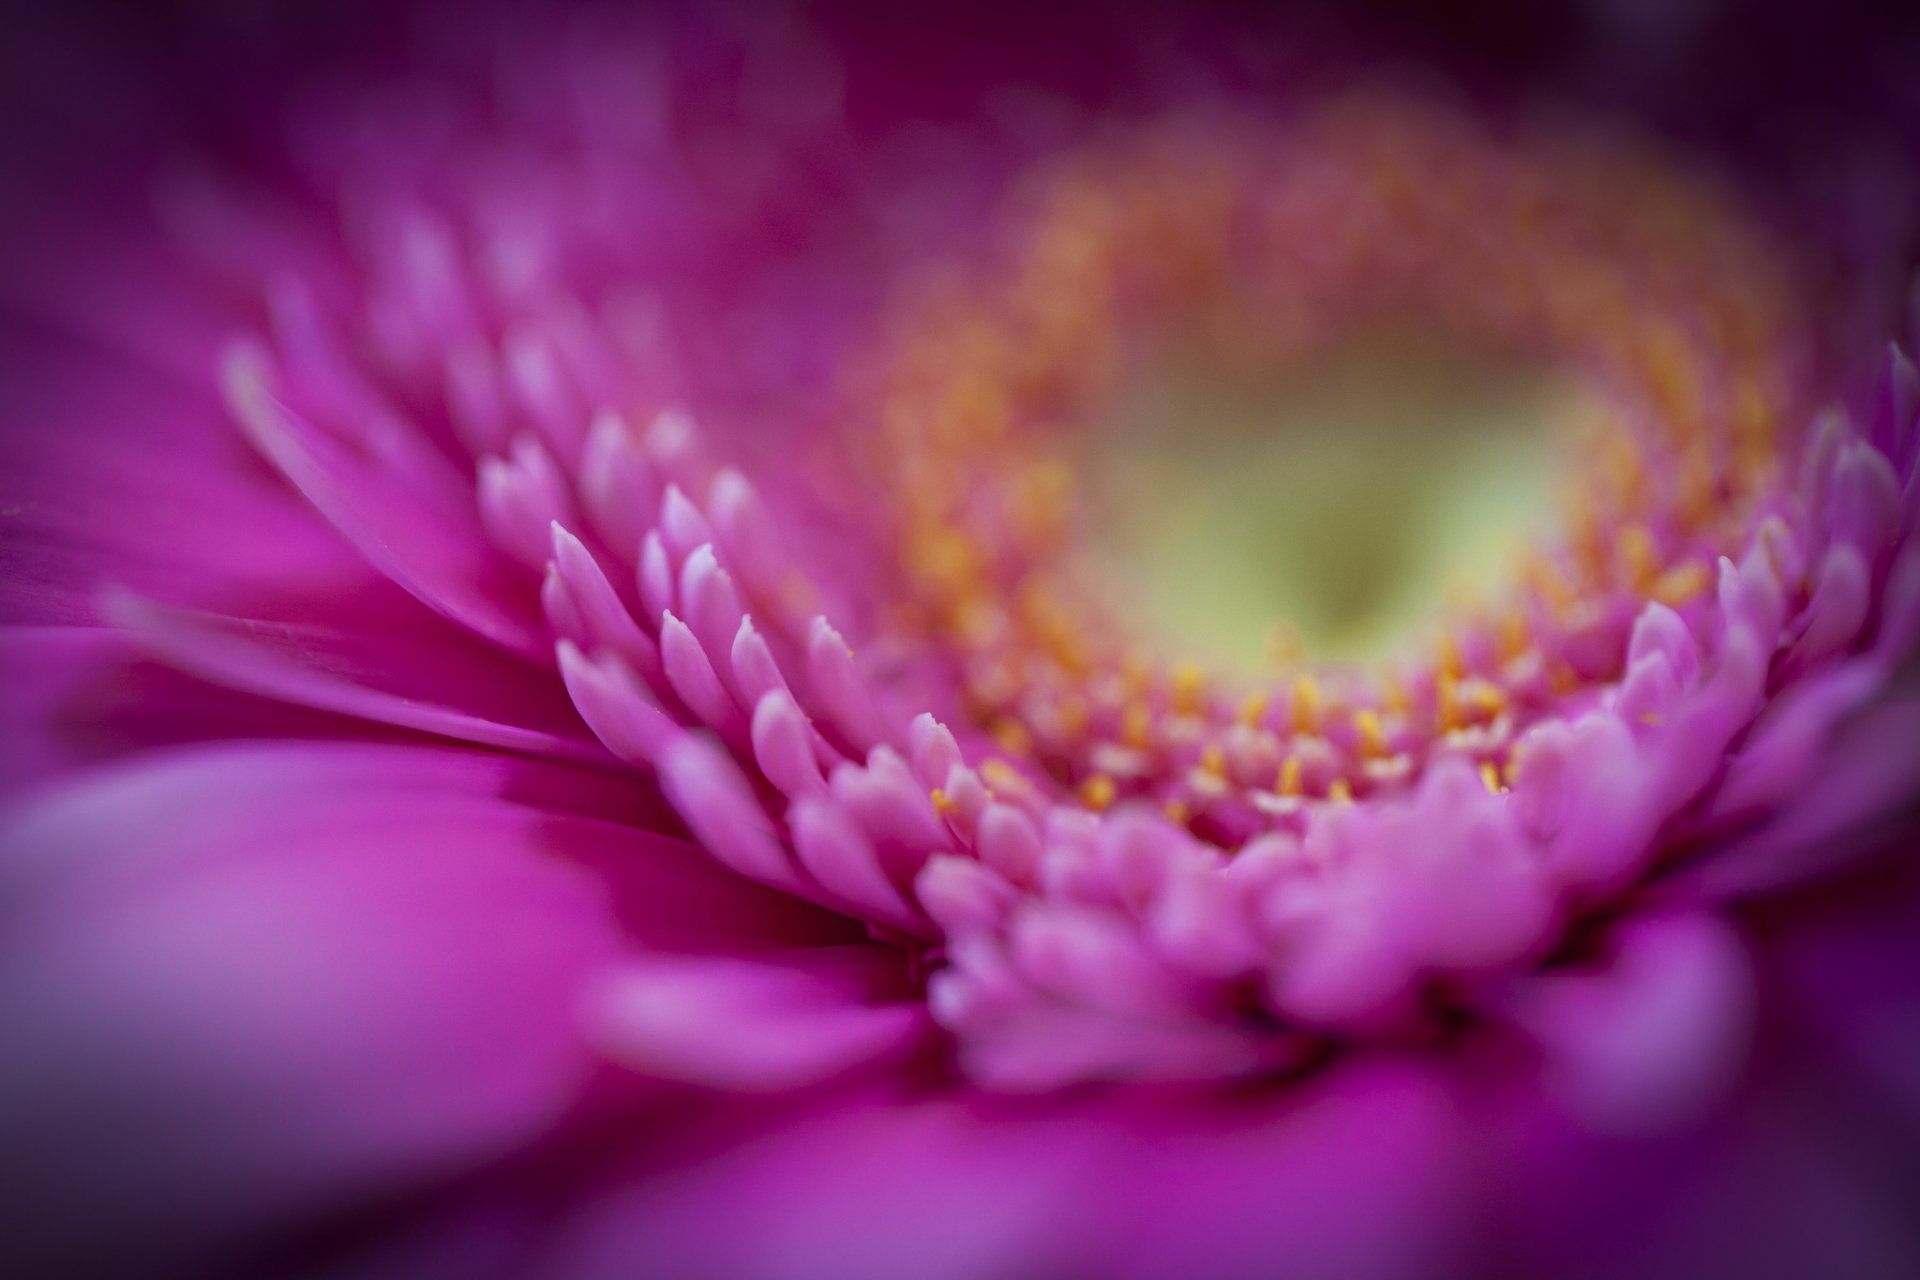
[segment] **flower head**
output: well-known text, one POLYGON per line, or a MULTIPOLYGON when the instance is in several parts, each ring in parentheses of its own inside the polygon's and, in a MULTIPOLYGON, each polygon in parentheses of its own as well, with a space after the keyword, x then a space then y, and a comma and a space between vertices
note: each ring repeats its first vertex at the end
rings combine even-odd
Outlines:
MULTIPOLYGON (((1484 1266, 1576 1266, 1582 1198, 1608 1213, 1650 1159, 1683 1224, 1646 1246, 1651 1269, 1749 1258, 1702 1186, 1764 1200, 1797 1161, 1755 1100, 1802 1021, 1824 1027, 1910 1127, 1911 1101, 1865 1030, 1913 1012, 1874 986, 1903 953, 1833 903, 1851 878, 1880 885, 1891 925, 1912 920, 1912 869, 1896 836, 1920 781, 1908 680, 1920 634, 1920 376, 1895 345, 1857 394, 1855 292, 1828 278, 1845 233, 1797 240, 1740 175, 1651 137, 1371 79, 1335 92, 1296 72, 1189 81, 1103 112, 1085 87, 931 143, 857 97, 871 33, 591 11, 552 31, 489 17, 482 54, 430 23, 420 67, 334 70, 323 93, 266 96, 269 141, 158 167, 155 222, 114 243, 186 308, 153 323, 88 312, 115 352, 45 369, 11 437, 28 518, 9 691, 24 729, 2 867, 21 960, 0 1008, 21 1034, 0 1075, 41 1205, 31 1248, 109 1268, 123 1257, 75 1228, 104 1214, 168 1266, 368 1266, 539 1274, 1087 1273, 1296 1266, 1315 1273, 1432 1274, 1484 1266), (1494 386, 1449 420, 1446 390, 1376 431, 1346 391, 1297 400, 1330 367, 1358 386, 1494 386), (1262 583, 1306 615, 1242 635, 1262 583), (1821 967, 1840 968, 1857 1020, 1826 1008, 1821 967), (1215 410, 1218 396, 1267 407, 1255 427, 1215 410), (1236 606, 1210 626, 1193 582, 1236 606), (1163 557, 1176 528, 1210 537, 1163 557)), ((1816 1115, 1850 1156, 1902 1167, 1912 1153, 1816 1115)), ((1819 1249, 1835 1228, 1813 1213, 1781 1227, 1782 1248, 1819 1249)), ((62 302, 137 279, 75 270, 62 302)), ((1899 1240, 1867 1242, 1863 1267, 1912 1258, 1899 1240)), ((1183 66, 1229 67, 1201 38, 1183 66)))

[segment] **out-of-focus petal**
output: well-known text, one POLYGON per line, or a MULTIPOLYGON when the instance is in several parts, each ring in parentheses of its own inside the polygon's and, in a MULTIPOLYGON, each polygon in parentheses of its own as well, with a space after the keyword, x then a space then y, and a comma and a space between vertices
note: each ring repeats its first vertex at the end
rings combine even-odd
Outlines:
POLYGON ((651 1180, 637 1170, 582 1207, 535 1269, 568 1280, 621 1276, 643 1257, 674 1273, 717 1277, 801 1276, 872 1280, 904 1274, 933 1277, 1099 1275, 1123 1277, 1260 1274, 1278 1259, 1287 1274, 1318 1280, 1444 1274, 1454 1259, 1461 1212, 1470 1196, 1452 1104, 1431 1082, 1385 1064, 1372 1064, 1285 1092, 1210 1099, 1186 1093, 1097 1096, 1036 1106, 964 1093, 927 1099, 880 1089, 853 1095, 719 1152, 687 1160, 685 1171, 651 1180))
POLYGON ((577 813, 606 803, 604 785, 531 762, 427 748, 252 745, 176 752, 92 776, 14 813, 5 827, 0 913, 7 921, 0 1003, 9 1032, 0 1058, 11 1229, 32 1258, 192 1257, 191 1247, 243 1220, 254 1228, 461 1170, 536 1137, 566 1106, 596 1058, 580 1022, 585 991, 634 942, 656 948, 733 948, 741 937, 806 936, 806 911, 716 870, 685 845, 577 813))

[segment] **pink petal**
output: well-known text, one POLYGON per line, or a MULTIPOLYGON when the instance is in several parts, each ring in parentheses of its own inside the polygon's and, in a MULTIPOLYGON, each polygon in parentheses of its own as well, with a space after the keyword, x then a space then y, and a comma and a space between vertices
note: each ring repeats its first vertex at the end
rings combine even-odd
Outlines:
MULTIPOLYGON (((8 1034, 0 1051, 8 1165, 33 1164, 38 1231, 75 1249, 138 1256, 144 1245, 174 1244, 385 1187, 463 1169, 534 1137, 569 1101, 591 1059, 570 1011, 588 979, 614 960, 622 944, 604 887, 564 859, 571 848, 606 839, 613 829, 527 807, 502 793, 553 776, 531 765, 427 749, 307 746, 206 748, 98 774, 17 813, 0 838, 0 892, 12 917, 0 992, 8 1034), (91 1223, 117 1224, 103 1239, 91 1223)), ((638 849, 660 839, 632 833, 621 837, 638 849)))
POLYGON ((398 492, 274 398, 263 352, 238 352, 229 364, 228 383, 235 410, 260 448, 330 522, 379 569, 440 613, 507 648, 544 658, 547 643, 531 623, 531 591, 521 592, 504 577, 504 567, 490 551, 471 514, 421 510, 413 496, 398 492))
POLYGON ((631 961, 599 982, 590 1000, 588 1018, 598 1040, 612 1056, 650 1075, 709 1087, 753 1091, 779 1091, 810 1084, 903 1051, 923 1039, 931 1028, 923 1005, 899 982, 899 957, 878 948, 826 949, 747 959, 649 957, 631 961))
POLYGON ((1754 1010, 1752 980, 1742 944, 1723 923, 1701 914, 1638 919, 1619 930, 1615 953, 1599 972, 1550 975, 1533 982, 1515 1014, 1543 1043, 1554 1087, 1577 1115, 1601 1132, 1661 1129, 1692 1117, 1719 1100, 1743 1068, 1754 1010))
POLYGON ((364 601, 332 595, 313 622, 281 622, 229 617, 169 607, 124 593, 111 597, 106 611, 152 655, 216 684, 314 708, 497 747, 586 760, 605 758, 583 733, 572 708, 556 697, 551 678, 504 657, 424 610, 404 594, 371 592, 364 601))

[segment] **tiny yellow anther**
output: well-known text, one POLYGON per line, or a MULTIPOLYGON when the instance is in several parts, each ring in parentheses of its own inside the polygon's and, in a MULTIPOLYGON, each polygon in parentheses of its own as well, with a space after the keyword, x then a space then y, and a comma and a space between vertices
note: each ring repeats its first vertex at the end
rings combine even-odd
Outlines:
POLYGON ((1207 673, 1198 665, 1191 662, 1181 662, 1172 670, 1171 697, 1174 709, 1181 714, 1190 715, 1198 713, 1202 708, 1207 673))
POLYGON ((1653 582, 1647 592, 1651 598, 1670 607, 1679 607, 1701 596, 1712 584, 1712 574, 1705 564, 1697 560, 1690 560, 1666 569, 1653 582))
POLYGON ((1014 790, 1025 786, 1026 780, 1020 772, 1007 762, 996 758, 990 758, 982 763, 979 770, 989 789, 1014 790))
POLYGON ((1303 791, 1303 765, 1299 757, 1290 755, 1282 763, 1274 789, 1282 796, 1300 796, 1303 791))
POLYGON ((1480 776, 1487 790, 1493 794, 1500 794, 1506 790, 1501 778, 1500 769, 1496 762, 1489 760, 1481 763, 1479 767, 1480 776))
POLYGON ((1032 749, 1032 735, 1028 728, 1019 721, 1003 715, 993 723, 990 731, 992 736, 1002 749, 1014 755, 1027 755, 1032 749))
POLYGON ((1383 754, 1386 745, 1384 730, 1378 713, 1370 709, 1363 709, 1354 713, 1352 721, 1359 738, 1359 745, 1362 755, 1371 758, 1383 754))
POLYGON ((1190 821, 1191 815, 1190 807, 1185 801, 1178 799, 1172 799, 1163 804, 1163 811, 1166 817, 1175 824, 1184 826, 1190 821))
POLYGON ((1528 647, 1531 639, 1529 623, 1526 614, 1516 607, 1502 614, 1499 625, 1499 650, 1503 659, 1510 660, 1520 656, 1528 647))
POLYGON ((1389 674, 1383 680, 1381 688, 1381 701, 1385 708, 1396 713, 1403 714, 1411 707, 1411 700, 1405 682, 1397 675, 1389 674))
POLYGON ((1096 774, 1085 781, 1080 788, 1080 797, 1085 805, 1096 812, 1103 811, 1112 805, 1117 796, 1117 788, 1113 779, 1103 774, 1096 774))
POLYGON ((1537 555, 1528 557, 1525 572, 1529 583, 1540 598, 1556 613, 1564 610, 1572 604, 1576 594, 1558 567, 1548 560, 1537 555))
POLYGON ((1338 804, 1351 804, 1353 800, 1352 788, 1348 780, 1344 778, 1335 778, 1328 787, 1327 798, 1332 802, 1338 804))
POLYGON ((1145 704, 1138 702, 1128 703, 1122 713, 1121 724, 1121 738, 1125 745, 1137 749, 1145 748, 1150 743, 1153 724, 1152 710, 1145 704))
POLYGON ((1480 717, 1489 718, 1497 715, 1507 707, 1508 696, 1505 690, 1496 685, 1482 681, 1471 681, 1466 684, 1467 695, 1465 701, 1466 707, 1480 717))
POLYGON ((934 809, 943 816, 954 811, 957 805, 944 789, 937 788, 932 790, 930 797, 934 809))
POLYGON ((1293 728, 1298 732, 1307 733, 1318 732, 1323 699, 1319 683, 1311 676, 1301 676, 1293 685, 1291 711, 1293 728))
POLYGON ((1265 716, 1270 704, 1269 696, 1265 693, 1256 691, 1247 695, 1242 701, 1238 709, 1237 716, 1239 722, 1250 726, 1258 724, 1265 716))
POLYGON ((1635 523, 1621 530, 1618 539, 1619 554, 1629 582, 1635 590, 1647 591, 1660 571, 1660 553, 1658 545, 1651 531, 1644 525, 1635 523))
POLYGON ((1218 744, 1209 744, 1202 752, 1199 763, 1202 770, 1217 777, 1224 777, 1226 773, 1226 759, 1224 749, 1218 744))
POLYGON ((1447 731, 1460 727, 1462 721, 1456 679, 1443 670, 1437 674, 1435 682, 1435 716, 1441 731, 1447 731))

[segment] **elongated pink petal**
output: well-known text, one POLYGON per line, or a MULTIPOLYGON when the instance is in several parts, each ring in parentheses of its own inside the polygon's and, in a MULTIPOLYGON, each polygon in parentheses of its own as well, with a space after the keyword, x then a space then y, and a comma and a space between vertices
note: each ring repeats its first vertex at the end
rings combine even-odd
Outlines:
POLYGON ((584 735, 571 709, 555 700, 550 682, 431 616, 403 594, 396 602, 375 594, 347 616, 349 601, 330 599, 324 622, 296 623, 232 618, 164 606, 125 594, 110 597, 104 609, 149 652, 179 668, 228 687, 323 710, 498 747, 590 761, 603 757, 584 735))
POLYGON ((614 961, 621 943, 606 893, 591 876, 555 857, 576 840, 574 824, 499 796, 513 764, 417 748, 319 747, 206 749, 106 773, 48 797, 7 824, 0 875, 12 911, 33 894, 33 916, 11 932, 0 1002, 11 1030, 0 1058, 12 1159, 39 1152, 32 1243, 108 1259, 212 1237, 238 1212, 263 1222, 355 1194, 370 1181, 392 1184, 470 1166, 534 1136, 567 1102, 590 1058, 570 1010, 589 977, 614 961), (104 1237, 91 1224, 105 1217, 119 1226, 104 1237))
POLYGON ((532 627, 527 606, 515 604, 521 593, 505 580, 474 526, 447 526, 448 515, 421 511, 352 461, 340 447, 275 400, 259 353, 236 354, 228 372, 230 393, 253 438, 281 470, 374 565, 431 607, 504 647, 528 654, 544 653, 545 644, 532 627))
POLYGON ((694 959, 644 958, 629 962, 599 983, 591 998, 588 1017, 598 1039, 613 1056, 653 1076, 710 1087, 754 1091, 779 1091, 810 1084, 902 1052, 923 1039, 930 1029, 923 1006, 916 1001, 882 996, 896 971, 894 960, 875 949, 788 953, 782 956, 694 959))

